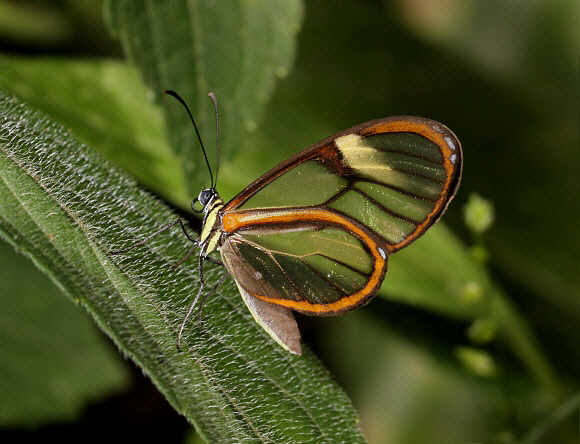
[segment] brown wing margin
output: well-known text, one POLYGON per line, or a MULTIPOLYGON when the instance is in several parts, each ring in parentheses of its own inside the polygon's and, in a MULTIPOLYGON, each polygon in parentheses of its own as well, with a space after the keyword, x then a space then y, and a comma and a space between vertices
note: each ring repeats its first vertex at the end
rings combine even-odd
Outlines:
POLYGON ((391 132, 414 133, 422 136, 434 143, 439 147, 443 160, 443 165, 447 173, 442 192, 433 209, 422 223, 418 224, 416 229, 402 241, 391 247, 391 253, 395 252, 408 245, 419 237, 442 216, 456 192, 460 183, 463 164, 463 157, 461 145, 454 133, 441 123, 429 119, 414 117, 403 117, 388 122, 380 121, 369 122, 364 129, 360 130, 358 134, 363 137, 391 132))

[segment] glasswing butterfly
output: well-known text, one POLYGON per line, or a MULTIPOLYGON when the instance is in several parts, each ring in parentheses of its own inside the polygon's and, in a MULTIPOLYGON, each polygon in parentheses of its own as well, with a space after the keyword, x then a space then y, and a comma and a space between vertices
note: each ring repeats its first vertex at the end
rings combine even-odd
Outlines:
MULTIPOLYGON (((193 117, 184 100, 176 92, 168 90, 186 109, 196 130, 210 174, 211 186, 202 190, 192 203, 193 212, 204 213, 202 232, 198 239, 191 238, 180 218, 130 247, 113 253, 125 252, 143 243, 177 223, 194 246, 179 264, 199 247, 200 289, 181 326, 178 336, 178 348, 185 324, 204 289, 203 260, 222 263, 233 278, 248 308, 257 322, 285 349, 295 354, 301 355, 300 334, 291 310, 310 315, 337 315, 365 304, 378 292, 386 272, 389 255, 410 244, 439 219, 458 189, 462 167, 462 152, 459 140, 446 126, 426 118, 403 116, 372 120, 329 137, 289 158, 253 182, 226 204, 218 195, 209 162, 193 117), (207 256, 216 250, 220 253, 222 262, 207 256)), ((219 135, 216 97, 210 93, 216 109, 216 131, 219 135)), ((212 294, 225 279, 226 274, 206 297, 212 294)), ((219 168, 219 144, 217 154, 219 168)))

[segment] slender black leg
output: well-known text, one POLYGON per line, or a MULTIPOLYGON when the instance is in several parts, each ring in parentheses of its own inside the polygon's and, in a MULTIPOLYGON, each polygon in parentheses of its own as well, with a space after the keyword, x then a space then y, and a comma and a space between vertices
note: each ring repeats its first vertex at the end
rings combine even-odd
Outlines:
POLYGON ((197 241, 193 238, 191 236, 187 231, 181 219, 178 219, 162 227, 158 230, 152 234, 142 240, 137 242, 126 248, 119 250, 108 251, 109 253, 114 255, 126 252, 131 250, 145 243, 154 237, 166 230, 170 228, 179 223, 182 230, 186 237, 192 242, 197 245, 197 241))
MULTIPOLYGON (((207 260, 218 264, 223 265, 220 261, 214 260, 208 257, 202 257, 200 254, 198 264, 200 280, 200 287, 197 294, 188 311, 181 325, 178 333, 177 348, 180 352, 180 345, 183 332, 186 323, 203 292, 205 285, 203 274, 203 260, 207 260)), ((223 284, 228 275, 227 272, 212 289, 212 290, 205 295, 201 301, 199 309, 198 322, 198 327, 203 331, 202 322, 202 311, 205 301, 216 292, 219 287, 223 284)))
POLYGON ((173 266, 176 267, 177 267, 183 263, 190 255, 194 253, 194 252, 199 246, 195 240, 194 242, 194 246, 186 253, 184 257, 183 257, 173 266))
POLYGON ((186 315, 181 325, 178 333, 177 346, 178 351, 180 351, 180 344, 184 327, 196 304, 203 291, 204 287, 203 268, 203 258, 200 254, 198 265, 200 281, 200 287, 197 294, 186 315))
POLYGON ((202 324, 202 312, 203 306, 206 300, 215 293, 219 287, 223 284, 228 275, 226 272, 210 292, 208 292, 201 302, 200 305, 198 317, 198 325, 201 331, 202 329, 203 331, 202 324))
MULTIPOLYGON (((181 264, 200 247, 198 241, 192 237, 187 231, 185 226, 181 219, 178 219, 162 227, 154 233, 124 249, 109 251, 109 253, 114 255, 129 251, 145 243, 154 237, 177 224, 179 224, 184 235, 194 244, 184 257, 179 260, 175 266, 176 267, 181 264)), ((178 334, 177 349, 180 350, 180 344, 184 328, 186 323, 202 294, 205 287, 205 283, 203 273, 203 261, 205 260, 223 266, 223 264, 220 260, 205 256, 201 253, 199 257, 198 264, 200 287, 197 294, 186 315, 180 327, 178 334)), ((199 328, 201 329, 201 323, 202 309, 205 302, 219 287, 225 280, 227 275, 226 273, 214 287, 202 300, 200 304, 198 323, 199 328)))
POLYGON ((208 256, 207 255, 204 259, 215 264, 217 264, 223 266, 223 264, 220 260, 212 258, 208 256))

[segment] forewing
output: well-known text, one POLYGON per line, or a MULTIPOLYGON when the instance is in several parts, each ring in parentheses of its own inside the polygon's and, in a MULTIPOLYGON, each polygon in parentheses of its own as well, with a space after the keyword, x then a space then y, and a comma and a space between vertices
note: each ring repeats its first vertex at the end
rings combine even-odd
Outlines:
POLYGON ((319 207, 345 215, 361 224, 383 239, 390 253, 407 245, 419 236, 440 217, 457 189, 461 174, 462 156, 460 144, 454 134, 443 125, 427 119, 412 117, 395 117, 368 122, 335 135, 301 152, 276 167, 253 183, 226 205, 223 214, 270 209, 319 207))

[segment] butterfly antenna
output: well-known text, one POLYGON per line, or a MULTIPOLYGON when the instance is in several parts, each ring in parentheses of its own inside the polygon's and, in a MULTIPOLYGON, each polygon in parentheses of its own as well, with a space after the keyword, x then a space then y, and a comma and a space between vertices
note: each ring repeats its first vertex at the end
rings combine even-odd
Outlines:
POLYGON ((217 181, 219 170, 219 159, 220 155, 219 144, 219 119, 217 99, 214 93, 210 92, 208 95, 211 99, 214 105, 216 120, 216 151, 217 155, 216 166, 216 172, 215 187, 217 187, 217 181))
POLYGON ((172 90, 165 90, 164 93, 172 96, 178 100, 185 108, 192 122, 202 149, 203 154, 210 174, 211 188, 216 188, 213 180, 213 175, 203 143, 203 142, 194 119, 192 114, 188 106, 178 93, 172 90))

